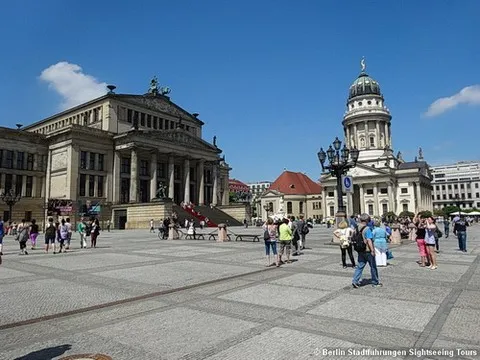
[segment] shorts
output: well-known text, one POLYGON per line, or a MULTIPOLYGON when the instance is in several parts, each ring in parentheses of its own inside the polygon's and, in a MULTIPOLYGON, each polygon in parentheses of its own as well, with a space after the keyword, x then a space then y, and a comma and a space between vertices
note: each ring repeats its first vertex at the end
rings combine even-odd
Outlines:
POLYGON ((426 244, 424 239, 418 239, 416 240, 420 256, 423 257, 425 257, 427 255, 426 252, 426 244))
POLYGON ((54 244, 55 242, 55 236, 45 236, 45 244, 54 244))
POLYGON ((280 245, 280 253, 281 255, 286 247, 287 251, 290 251, 291 247, 292 240, 281 240, 279 241, 280 245))
POLYGON ((433 247, 435 246, 435 242, 434 244, 427 243, 424 245, 428 246, 433 247))
POLYGON ((5 236, 1 235, 0 236, 0 244, 3 244, 3 237, 5 236))

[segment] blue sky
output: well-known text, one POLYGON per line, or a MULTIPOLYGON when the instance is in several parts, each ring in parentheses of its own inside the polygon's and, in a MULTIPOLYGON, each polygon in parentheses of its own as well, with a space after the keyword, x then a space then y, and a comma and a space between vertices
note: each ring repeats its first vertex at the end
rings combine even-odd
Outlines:
POLYGON ((26 124, 35 122, 103 89, 104 83, 116 84, 118 93, 145 93, 153 75, 157 75, 161 84, 172 87, 171 99, 191 112, 198 112, 205 123, 204 138, 209 141, 216 135, 227 161, 233 168, 231 175, 244 181, 273 180, 285 169, 305 172, 313 179, 319 179, 320 169, 316 154, 320 147, 327 147, 335 137, 343 135, 341 123, 349 86, 359 73, 361 56, 366 56, 367 73, 378 81, 392 115, 393 146, 395 151, 401 150, 407 160, 413 158, 421 145, 425 157, 431 164, 480 159, 477 139, 480 128, 480 49, 478 17, 480 6, 479 1, 374 1, 352 2, 302 0, 224 1, 92 1, 50 0, 45 2, 24 0, 3 3, 0 17, 3 51, 0 61, 0 106, 2 110, 0 125, 13 127, 16 122, 26 124), (63 61, 71 64, 62 72, 41 72, 63 61), (431 116, 424 115, 436 100, 431 116))

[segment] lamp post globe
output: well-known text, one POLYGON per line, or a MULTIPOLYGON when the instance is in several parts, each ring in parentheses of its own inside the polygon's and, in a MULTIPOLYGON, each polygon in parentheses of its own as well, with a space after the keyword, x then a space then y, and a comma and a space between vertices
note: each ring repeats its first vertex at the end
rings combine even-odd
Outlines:
POLYGON ((13 220, 13 208, 15 204, 19 202, 21 198, 21 194, 17 193, 16 193, 14 189, 10 189, 9 191, 1 193, 0 196, 0 200, 6 204, 9 208, 9 218, 11 219, 3 219, 6 220, 13 220))

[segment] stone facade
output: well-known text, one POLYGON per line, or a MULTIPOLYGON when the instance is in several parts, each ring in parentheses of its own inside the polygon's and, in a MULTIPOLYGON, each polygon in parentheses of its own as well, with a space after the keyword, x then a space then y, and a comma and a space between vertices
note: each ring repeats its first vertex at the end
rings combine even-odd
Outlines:
MULTIPOLYGON (((346 111, 343 118, 344 136, 344 141, 348 148, 356 148, 360 150, 357 166, 348 172, 353 178, 353 193, 343 196, 343 202, 348 215, 366 213, 376 216, 380 216, 390 211, 398 214, 404 211, 415 212, 426 210, 432 210, 432 195, 431 176, 428 164, 423 159, 423 152, 419 149, 419 155, 413 162, 404 162, 400 152, 395 156, 392 149, 391 115, 389 110, 386 106, 378 83, 366 74, 363 62, 363 68, 361 73, 351 86, 346 111)), ((338 210, 336 179, 326 172, 321 178, 323 188, 323 217, 333 217, 338 210)))
MULTIPOLYGON (((44 208, 50 199, 70 199, 73 205, 71 216, 95 209, 101 220, 112 219, 114 227, 142 227, 146 219, 151 217, 147 210, 144 221, 135 214, 135 221, 129 221, 128 214, 133 214, 140 204, 146 204, 156 198, 158 189, 164 187, 166 196, 178 204, 183 203, 229 205, 228 181, 230 168, 220 156, 222 151, 215 145, 201 139, 203 121, 198 119, 198 114, 191 114, 170 101, 169 97, 156 93, 141 95, 122 95, 111 92, 106 95, 28 126, 17 132, 24 135, 27 149, 34 143, 42 142, 41 153, 45 155, 45 166, 37 175, 41 185, 37 185, 39 202, 44 208)), ((5 136, 3 131, 0 136, 5 136)))

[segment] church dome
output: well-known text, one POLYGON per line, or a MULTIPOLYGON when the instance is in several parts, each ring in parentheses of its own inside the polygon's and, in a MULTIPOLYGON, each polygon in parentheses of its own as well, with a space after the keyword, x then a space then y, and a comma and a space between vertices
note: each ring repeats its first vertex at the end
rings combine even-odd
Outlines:
POLYGON ((369 76, 363 71, 353 83, 350 87, 349 92, 349 100, 357 96, 368 95, 377 95, 381 96, 380 87, 378 82, 369 76))

